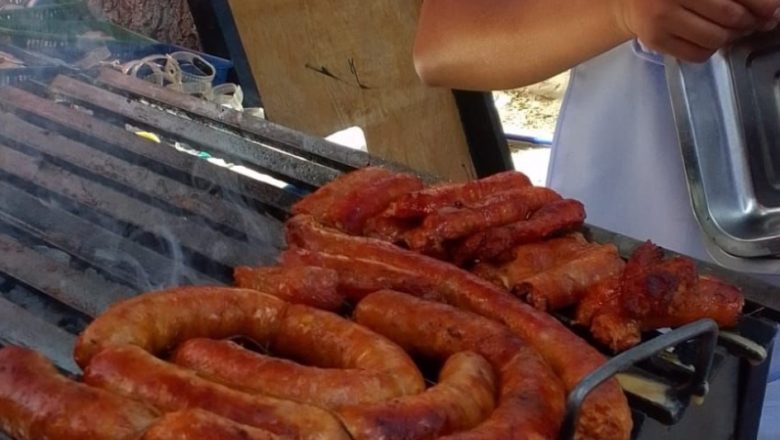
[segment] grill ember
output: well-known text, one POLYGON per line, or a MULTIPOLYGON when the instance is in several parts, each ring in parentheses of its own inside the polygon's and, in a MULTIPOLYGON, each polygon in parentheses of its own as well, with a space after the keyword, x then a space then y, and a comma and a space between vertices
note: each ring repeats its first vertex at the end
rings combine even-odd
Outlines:
MULTIPOLYGON (((533 188, 520 173, 506 173, 462 186, 434 186, 370 157, 106 70, 91 78, 73 72, 42 83, 0 89, 0 345, 31 347, 72 378, 83 368, 86 387, 60 377, 45 359, 27 350, 5 349, 0 374, 0 410, 6 397, 18 393, 29 396, 8 423, 25 425, 25 407, 44 419, 35 432, 10 431, 20 438, 37 438, 65 426, 91 438, 167 438, 174 433, 224 438, 435 438, 446 434, 509 439, 511 431, 554 439, 563 418, 566 393, 608 358, 597 350, 624 349, 656 334, 651 330, 709 317, 732 329, 721 336, 709 376, 712 391, 702 406, 690 407, 680 385, 691 381, 698 346, 692 341, 658 353, 593 391, 579 413, 579 438, 676 438, 688 431, 720 438, 754 433, 767 364, 763 361, 775 331, 756 302, 747 301, 748 314, 736 321, 744 301, 736 288, 699 274, 690 259, 664 257, 661 250, 584 226, 583 206, 544 188, 533 188), (626 337, 615 344, 614 333, 580 332, 584 317, 610 319, 626 337), (83 416, 90 410, 66 402, 102 402, 106 418, 83 416), (427 388, 408 353, 418 362, 437 384, 427 388), (235 283, 253 290, 175 286, 235 283), (307 367, 261 353, 265 351, 321 368, 307 367), (352 315, 359 325, 317 308, 352 315)), ((749 301, 754 286, 744 286, 749 301)))

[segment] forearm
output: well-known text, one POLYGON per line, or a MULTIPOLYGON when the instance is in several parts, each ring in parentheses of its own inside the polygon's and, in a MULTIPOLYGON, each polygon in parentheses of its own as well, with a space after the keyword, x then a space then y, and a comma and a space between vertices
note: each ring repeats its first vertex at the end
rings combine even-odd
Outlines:
POLYGON ((416 68, 423 81, 430 85, 469 90, 496 90, 518 87, 541 81, 608 50, 631 38, 631 33, 622 26, 611 0, 424 0, 422 8, 414 55, 416 68))

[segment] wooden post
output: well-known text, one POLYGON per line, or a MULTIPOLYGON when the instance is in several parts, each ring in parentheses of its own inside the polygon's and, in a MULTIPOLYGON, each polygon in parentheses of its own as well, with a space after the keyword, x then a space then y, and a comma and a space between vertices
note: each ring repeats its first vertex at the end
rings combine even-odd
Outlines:
POLYGON ((449 180, 459 181, 473 178, 475 173, 456 103, 450 90, 429 88, 421 84, 413 68, 412 49, 421 0, 230 0, 229 4, 268 117, 272 121, 317 136, 325 136, 348 127, 359 126, 365 133, 370 153, 449 180))

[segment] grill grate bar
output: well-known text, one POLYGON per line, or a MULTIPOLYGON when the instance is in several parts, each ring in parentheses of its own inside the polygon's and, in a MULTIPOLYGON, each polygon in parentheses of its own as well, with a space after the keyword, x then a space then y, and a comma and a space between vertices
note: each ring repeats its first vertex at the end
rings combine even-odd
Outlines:
POLYGON ((86 315, 93 317, 103 312, 109 305, 135 295, 133 290, 120 284, 113 283, 101 277, 96 273, 74 269, 66 262, 60 261, 33 250, 7 235, 0 233, 0 251, 4 256, 0 261, 0 271, 32 287, 86 315))
POLYGON ((188 95, 183 94, 163 87, 151 86, 148 82, 129 76, 110 68, 102 68, 97 78, 97 82, 110 88, 115 92, 145 99, 181 111, 185 111, 191 116, 203 118, 210 123, 218 123, 236 130, 254 139, 285 151, 325 165, 334 167, 342 171, 373 165, 380 165, 392 168, 396 165, 374 157, 363 151, 343 147, 320 138, 311 137, 260 118, 248 116, 241 112, 188 95))
POLYGON ((184 247, 199 253, 227 266, 233 266, 264 261, 270 262, 274 252, 266 249, 269 244, 261 244, 250 246, 246 243, 221 234, 197 222, 193 217, 179 217, 106 186, 82 177, 50 163, 27 155, 0 144, 0 170, 93 209, 97 212, 146 231, 156 236, 174 236, 184 247))
POLYGON ((227 154, 260 168, 268 174, 286 181, 312 188, 323 185, 338 176, 338 171, 312 162, 271 147, 262 145, 231 133, 218 131, 191 120, 186 119, 85 83, 66 76, 57 76, 50 86, 55 93, 73 99, 86 106, 121 116, 150 129, 160 131, 191 144, 205 151, 227 154))
POLYGON ((80 140, 95 139, 100 141, 102 147, 111 146, 110 154, 131 162, 153 169, 162 168, 172 175, 179 175, 182 179, 200 187, 216 187, 218 182, 235 182, 235 187, 238 194, 246 194, 259 204, 268 208, 279 217, 283 217, 299 196, 294 193, 255 180, 223 168, 212 166, 197 158, 139 137, 123 128, 99 120, 87 114, 74 110, 18 88, 7 87, 0 89, 0 103, 6 108, 19 110, 42 120, 38 121, 48 129, 59 131, 63 128, 79 133, 80 140), (201 171, 207 166, 208 172, 201 171))
POLYGON ((27 347, 37 350, 47 357, 58 367, 72 374, 78 374, 80 370, 72 358, 72 351, 76 340, 74 336, 40 319, 26 310, 0 297, 0 345, 13 345, 27 347))
POLYGON ((4 211, 0 211, 0 218, 58 248, 65 250, 75 256, 126 282, 137 290, 152 290, 156 286, 161 286, 173 283, 217 283, 213 279, 188 267, 181 265, 115 233, 88 222, 75 215, 60 208, 54 199, 46 203, 4 182, 0 182, 0 198, 3 202, 4 211), (109 261, 118 253, 124 257, 125 261, 109 261))
POLYGON ((7 124, 9 128, 3 131, 3 136, 41 152, 69 163, 123 185, 123 192, 141 192, 153 198, 170 202, 177 207, 197 214, 216 223, 230 227, 239 218, 251 218, 260 216, 232 203, 221 203, 207 191, 193 189, 174 180, 156 173, 142 166, 130 164, 105 153, 90 148, 22 121, 9 114, 0 114, 0 124, 7 124))

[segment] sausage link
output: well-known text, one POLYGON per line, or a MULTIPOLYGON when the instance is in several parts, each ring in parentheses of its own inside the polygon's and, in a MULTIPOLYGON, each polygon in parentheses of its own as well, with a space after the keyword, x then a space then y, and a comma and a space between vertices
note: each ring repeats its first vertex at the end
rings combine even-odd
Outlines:
POLYGON ((141 347, 153 354, 159 354, 174 348, 186 340, 199 337, 222 338, 244 335, 259 341, 268 341, 276 333, 288 304, 280 299, 254 290, 219 287, 185 287, 144 294, 116 304, 94 320, 78 338, 75 350, 75 361, 84 369, 91 358, 103 349, 112 346, 129 344, 141 347))
POLYGON ((4 432, 18 440, 38 440, 42 439, 61 440, 135 440, 159 417, 156 411, 140 403, 68 379, 60 375, 52 364, 40 354, 24 348, 9 347, 0 349, 0 432, 4 432))
POLYGON ((206 411, 197 409, 192 409, 166 414, 145 433, 141 440, 280 440, 284 438, 263 430, 240 424, 206 411))
POLYGON ((319 408, 264 396, 252 396, 206 380, 193 373, 158 359, 137 346, 128 345, 107 348, 93 357, 84 374, 84 383, 149 404, 165 412, 172 412, 192 408, 199 408, 243 424, 267 430, 275 434, 303 439, 319 440, 346 439, 350 438, 333 415, 319 408))
POLYGON ((317 308, 336 312, 343 308, 346 299, 338 291, 338 274, 334 271, 317 267, 302 266, 298 267, 242 267, 234 268, 234 279, 237 287, 256 290, 273 295, 285 301, 295 304, 302 304, 317 308))
POLYGON ((496 391, 496 377, 490 364, 480 355, 470 352, 460 352, 450 357, 442 368, 438 384, 421 394, 394 399, 386 402, 369 405, 355 405, 341 409, 338 413, 354 440, 432 440, 446 434, 475 427, 489 416, 494 408, 496 391))
POLYGON ((491 416, 476 429, 484 433, 484 439, 523 439, 527 438, 556 439, 563 414, 564 398, 563 387, 560 381, 535 351, 500 324, 474 314, 456 309, 448 305, 425 301, 405 294, 391 291, 381 291, 368 296, 357 307, 355 313, 356 321, 386 336, 411 352, 441 359, 461 351, 473 351, 485 357, 499 375, 500 390, 498 404, 491 416))
MULTIPOLYGON (((287 222, 287 241, 293 245, 317 252, 352 257, 351 272, 361 272, 363 261, 381 262, 387 276, 396 268, 397 275, 375 280, 376 284, 383 284, 385 288, 403 289, 414 282, 402 279, 412 273, 415 278, 425 279, 433 291, 431 297, 502 323, 537 350, 563 381, 569 392, 584 378, 606 362, 606 358, 593 347, 573 333, 551 315, 537 310, 487 281, 451 265, 375 239, 348 236, 323 227, 307 216, 297 216, 287 222)), ((627 400, 616 380, 610 380, 598 387, 585 401, 578 423, 578 435, 580 439, 629 439, 633 423, 627 400)))

